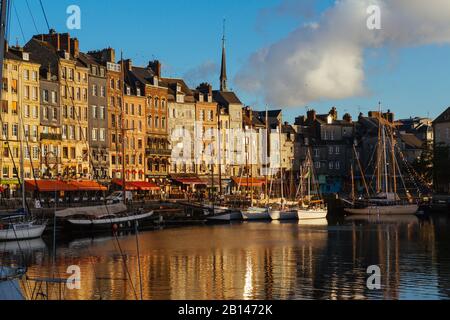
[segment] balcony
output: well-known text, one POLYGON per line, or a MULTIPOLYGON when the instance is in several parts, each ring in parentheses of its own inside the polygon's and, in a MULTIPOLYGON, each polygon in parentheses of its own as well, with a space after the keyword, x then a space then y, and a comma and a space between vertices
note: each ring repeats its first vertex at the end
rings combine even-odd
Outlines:
POLYGON ((146 150, 146 155, 149 156, 171 156, 172 154, 172 150, 168 149, 160 148, 162 149, 148 148, 146 150))
POLYGON ((62 140, 62 136, 61 134, 47 133, 41 133, 40 136, 40 140, 47 140, 60 141, 62 140))

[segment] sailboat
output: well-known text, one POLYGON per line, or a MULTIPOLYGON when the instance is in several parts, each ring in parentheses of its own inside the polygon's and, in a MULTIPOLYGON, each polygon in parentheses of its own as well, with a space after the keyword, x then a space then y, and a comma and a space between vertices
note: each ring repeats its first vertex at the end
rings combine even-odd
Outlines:
MULTIPOLYGON (((405 185, 401 171, 396 158, 394 135, 392 125, 387 120, 382 117, 381 108, 381 104, 377 118, 378 122, 377 164, 376 168, 377 174, 377 191, 375 196, 370 195, 369 189, 365 180, 363 171, 355 150, 355 155, 359 164, 366 190, 367 196, 366 198, 355 199, 354 192, 352 201, 344 201, 350 207, 344 208, 345 212, 351 215, 413 215, 417 213, 419 207, 417 203, 413 203, 412 200, 402 201, 397 192, 397 171, 404 185, 405 185), (388 156, 389 150, 391 158, 390 165, 388 156)), ((407 196, 409 199, 409 192, 405 187, 407 196)), ((352 178, 352 186, 354 182, 352 178)))
POLYGON ((326 219, 328 214, 328 210, 326 205, 320 194, 319 189, 315 182, 316 180, 314 172, 314 168, 310 150, 308 147, 305 163, 301 166, 300 175, 300 186, 299 184, 300 197, 299 204, 295 210, 297 217, 300 221, 304 220, 319 219, 326 219), (306 177, 307 183, 307 196, 304 195, 304 181, 306 177), (312 193, 313 186, 316 186, 315 190, 316 196, 313 196, 312 193))
MULTIPOLYGON (((217 205, 216 200, 214 193, 214 166, 215 165, 211 164, 211 180, 212 184, 211 189, 212 196, 211 203, 205 203, 202 205, 203 211, 207 221, 214 222, 225 222, 238 221, 242 220, 242 216, 241 212, 230 207, 221 205, 217 205)), ((218 158, 219 180, 219 199, 222 199, 223 194, 222 191, 222 148, 221 150, 222 135, 220 117, 220 108, 218 105, 217 110, 218 141, 218 158)))
MULTIPOLYGON (((0 241, 23 240, 37 238, 41 237, 46 227, 46 222, 39 222, 31 217, 27 211, 26 196, 24 177, 24 157, 23 142, 24 130, 22 114, 22 109, 20 109, 19 120, 21 130, 19 130, 20 138, 20 180, 22 199, 22 209, 23 215, 20 215, 0 220, 0 241)), ((3 88, 3 78, 5 51, 5 33, 7 22, 7 1, 3 0, 1 6, 0 51, 0 87, 3 88)), ((1 88, 0 91, 0 101, 2 101, 3 90, 1 88)), ((3 123, 3 119, 0 116, 0 119, 3 123)), ((20 94, 20 89, 17 93, 20 94)))
MULTIPOLYGON (((268 201, 267 188, 267 181, 266 184, 266 192, 265 196, 266 200, 266 204, 264 207, 260 207, 254 206, 253 189, 253 171, 252 164, 251 149, 252 151, 251 140, 252 134, 250 134, 249 137, 246 137, 247 153, 247 180, 252 182, 252 183, 247 183, 247 190, 250 189, 250 207, 246 209, 241 211, 242 216, 244 220, 249 221, 253 221, 270 220, 270 210, 267 201, 268 201)), ((266 132, 268 132, 268 114, 266 108, 266 132)), ((252 114, 250 111, 250 123, 252 123, 252 114)))

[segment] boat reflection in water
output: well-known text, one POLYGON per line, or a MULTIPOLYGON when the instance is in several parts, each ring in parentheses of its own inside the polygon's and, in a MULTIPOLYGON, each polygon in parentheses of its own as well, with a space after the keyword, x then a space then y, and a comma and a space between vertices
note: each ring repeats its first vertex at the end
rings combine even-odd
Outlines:
MULTIPOLYGON (((204 226, 169 229, 141 233, 139 237, 143 292, 145 299, 212 299, 216 300, 243 299, 425 299, 450 298, 450 252, 446 249, 450 240, 448 217, 435 220, 395 222, 385 221, 367 222, 347 221, 343 224, 330 224, 326 221, 249 223, 230 225, 204 226), (367 290, 367 268, 372 265, 379 265, 382 271, 382 290, 367 290)), ((52 258, 51 249, 37 250, 28 263, 28 276, 33 278, 58 277, 68 277, 67 266, 78 265, 81 270, 81 290, 66 290, 65 299, 136 299, 139 295, 139 273, 135 235, 125 235, 118 238, 84 239, 61 245, 56 250, 56 269, 52 269, 52 258)))

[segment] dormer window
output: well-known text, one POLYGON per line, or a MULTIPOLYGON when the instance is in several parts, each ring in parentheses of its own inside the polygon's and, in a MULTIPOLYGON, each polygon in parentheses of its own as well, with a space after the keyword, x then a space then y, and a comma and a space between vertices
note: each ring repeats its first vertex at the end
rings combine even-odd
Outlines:
POLYGON ((128 85, 126 88, 127 95, 131 95, 131 89, 128 85))
POLYGON ((25 61, 29 61, 29 53, 23 52, 23 60, 25 61))
POLYGON ((181 86, 178 82, 176 88, 177 93, 180 93, 181 91, 181 86))
POLYGON ((327 124, 332 124, 333 122, 333 116, 331 115, 330 114, 327 118, 327 124))
POLYGON ((139 88, 137 88, 137 96, 141 96, 141 89, 139 88))
POLYGON ((153 84, 154 86, 158 86, 158 78, 159 77, 155 76, 153 78, 153 84))

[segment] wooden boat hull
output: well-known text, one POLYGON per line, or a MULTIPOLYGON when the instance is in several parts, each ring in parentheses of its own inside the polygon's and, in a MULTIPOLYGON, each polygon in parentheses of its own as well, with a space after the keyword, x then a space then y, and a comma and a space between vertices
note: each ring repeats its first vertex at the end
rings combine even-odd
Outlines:
POLYGON ((39 238, 41 237, 46 227, 46 224, 30 224, 26 227, 22 228, 17 228, 13 227, 8 229, 0 230, 0 241, 8 241, 25 240, 39 238))
POLYGON ((129 216, 118 217, 114 218, 94 219, 68 219, 67 222, 68 226, 74 229, 117 229, 121 230, 126 229, 134 229, 134 222, 138 222, 146 220, 152 217, 154 212, 151 211, 146 213, 129 216))
POLYGON ((207 220, 212 222, 217 221, 229 222, 230 221, 240 221, 244 218, 243 217, 241 212, 228 212, 230 213, 226 213, 213 216, 207 218, 207 220))
POLYGON ((326 219, 326 218, 328 214, 328 210, 326 209, 298 209, 297 212, 296 211, 299 220, 309 220, 322 219, 326 219))
POLYGON ((276 221, 279 220, 297 220, 298 218, 297 212, 294 210, 270 210, 269 214, 270 214, 271 219, 276 221))
POLYGON ((250 208, 250 209, 242 211, 242 215, 244 220, 250 221, 265 220, 271 220, 271 217, 267 208, 250 208))
POLYGON ((359 209, 353 208, 348 208, 344 209, 347 214, 354 215, 412 215, 416 214, 419 208, 418 205, 392 205, 390 206, 371 206, 364 208, 359 209))

